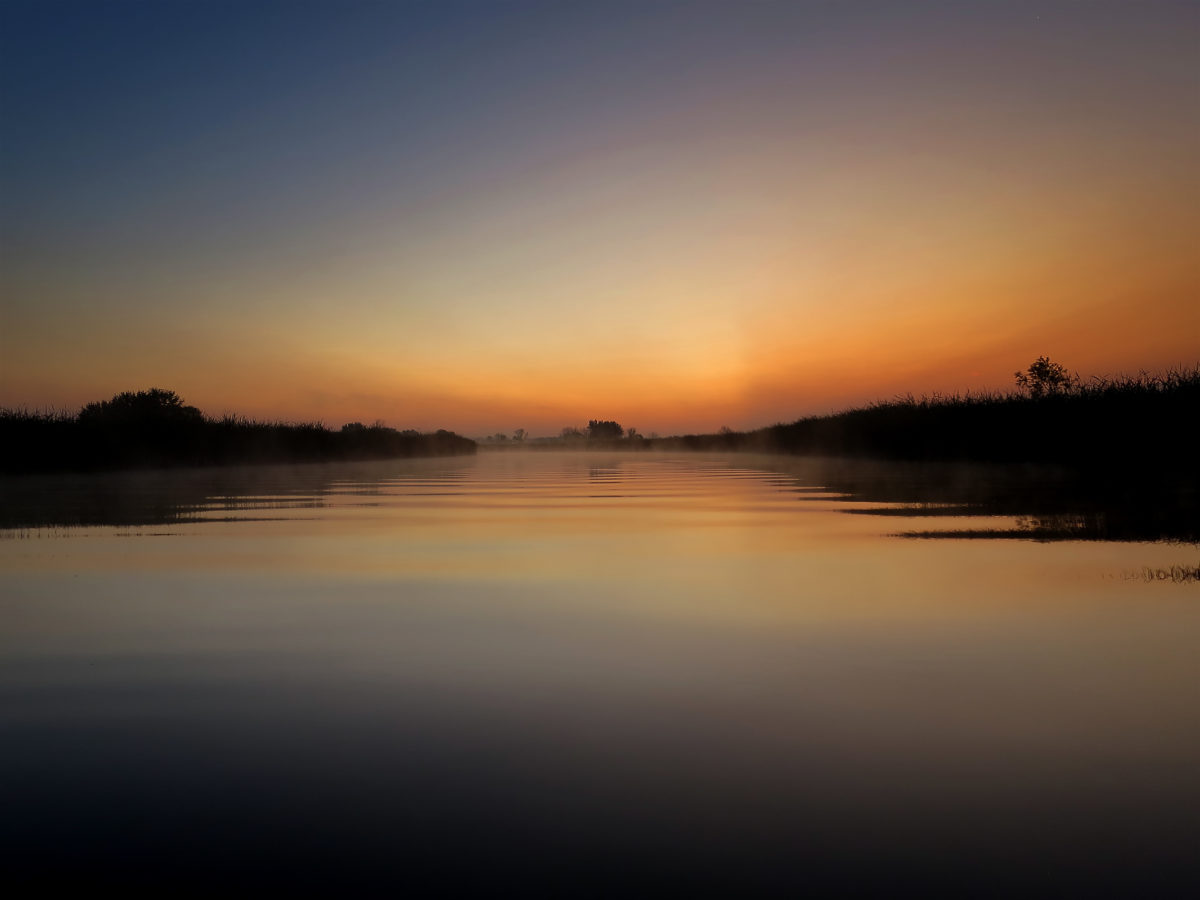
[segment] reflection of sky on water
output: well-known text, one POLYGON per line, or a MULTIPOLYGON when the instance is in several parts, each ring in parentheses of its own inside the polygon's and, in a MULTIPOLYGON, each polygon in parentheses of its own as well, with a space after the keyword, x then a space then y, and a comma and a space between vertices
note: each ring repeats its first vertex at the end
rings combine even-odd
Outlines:
POLYGON ((126 496, 114 526, 9 531, 0 544, 0 753, 4 762, 5 840, 14 877, 162 885, 352 888, 553 884, 571 890, 688 886, 884 889, 916 881, 970 894, 1050 883, 1065 891, 1160 891, 1195 878, 1193 837, 1200 822, 1200 702, 1200 611, 1193 588, 1124 578, 1122 572, 1181 563, 1181 546, 1161 543, 894 540, 897 519, 843 512, 910 502, 902 491, 847 500, 844 483, 722 458, 496 453, 465 460, 111 477, 107 497, 138 483, 169 491, 179 518, 139 519, 171 510, 161 491, 149 502, 126 496))

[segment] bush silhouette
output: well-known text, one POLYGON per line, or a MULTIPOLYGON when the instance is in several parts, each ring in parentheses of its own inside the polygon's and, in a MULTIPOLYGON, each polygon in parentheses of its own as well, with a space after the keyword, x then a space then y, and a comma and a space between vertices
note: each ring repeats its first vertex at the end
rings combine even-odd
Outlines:
POLYGON ((1040 356, 1023 372, 1014 372, 1017 388, 1024 391, 1034 398, 1071 392, 1078 385, 1078 378, 1068 373, 1065 367, 1052 361, 1047 356, 1040 356))
POLYGON ((174 391, 152 388, 146 391, 123 392, 114 396, 111 400, 88 403, 79 412, 79 421, 83 424, 133 426, 196 424, 203 422, 203 415, 197 407, 186 405, 174 391))

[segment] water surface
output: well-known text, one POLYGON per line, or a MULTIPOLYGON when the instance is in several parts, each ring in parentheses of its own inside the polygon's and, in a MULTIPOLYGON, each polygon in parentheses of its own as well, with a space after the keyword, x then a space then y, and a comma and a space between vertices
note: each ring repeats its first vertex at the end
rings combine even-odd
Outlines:
POLYGON ((27 478, 0 483, 0 747, 8 882, 209 891, 250 887, 325 892, 550 886, 577 893, 696 887, 890 892, 901 885, 980 896, 1040 890, 1072 894, 1185 894, 1199 883, 1195 861, 1200 814, 1200 592, 1194 580, 1145 577, 1200 563, 1193 542, 1086 540, 1096 529, 1041 528, 1015 508, 980 502, 977 486, 1000 473, 963 470, 939 480, 971 488, 962 496, 924 489, 915 473, 771 458, 693 455, 500 452, 465 458, 344 465, 27 478), (963 540, 896 536, 959 533, 963 540))

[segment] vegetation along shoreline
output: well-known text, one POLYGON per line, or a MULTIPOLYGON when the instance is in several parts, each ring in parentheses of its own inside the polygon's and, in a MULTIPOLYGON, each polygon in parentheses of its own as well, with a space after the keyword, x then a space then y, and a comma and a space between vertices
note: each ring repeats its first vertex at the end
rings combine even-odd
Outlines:
POLYGON ((474 441, 445 430, 425 434, 373 424, 350 423, 335 431, 319 423, 262 422, 231 415, 211 419, 182 401, 173 391, 156 389, 118 394, 108 401, 88 403, 77 415, 0 409, 0 471, 8 474, 269 463, 325 462, 470 454, 477 449, 474 441))
MULTIPOLYGON (((1173 479, 1180 492, 1196 493, 1198 449, 1192 434, 1200 409, 1200 365, 1163 372, 1083 380, 1042 356, 1017 376, 1013 391, 898 398, 744 432, 724 428, 714 433, 647 438, 612 421, 591 420, 587 429, 565 428, 559 437, 527 439, 523 430, 505 446, 538 449, 571 448, 747 452, 907 461, 1045 464, 1080 472, 1124 474, 1139 466, 1138 478, 1173 479)), ((477 442, 444 429, 428 434, 354 422, 334 431, 320 423, 261 422, 234 416, 209 418, 171 391, 154 388, 87 404, 76 414, 0 408, 0 473, 20 473, 293 462, 320 462, 476 453, 477 442)))

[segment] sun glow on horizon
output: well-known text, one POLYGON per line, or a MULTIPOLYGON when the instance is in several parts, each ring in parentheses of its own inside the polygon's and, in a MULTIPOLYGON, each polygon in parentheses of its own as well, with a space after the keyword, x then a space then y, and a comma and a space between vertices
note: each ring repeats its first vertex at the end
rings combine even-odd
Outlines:
POLYGON ((823 6, 678 9, 646 5, 628 22, 606 7, 541 16, 518 5, 465 22, 422 7, 418 17, 366 6, 357 18, 320 5, 280 33, 272 4, 247 13, 200 11, 194 31, 173 37, 171 10, 144 10, 125 32, 108 22, 67 27, 31 12, 6 31, 32 42, 68 30, 41 58, 7 37, 2 81, 15 137, 4 149, 0 406, 66 407, 153 385, 171 388, 207 412, 340 424, 353 419, 479 435, 521 427, 545 435, 599 416, 658 433, 754 427, 905 393, 1008 388, 1013 370, 1046 352, 1084 374, 1171 368, 1200 356, 1200 268, 1190 243, 1200 224, 1200 188, 1191 171, 1200 152, 1194 49, 1200 14, 1186 9, 1047 11, 1035 29, 997 9, 897 13, 868 3, 859 13, 823 6), (219 49, 228 66, 205 81, 192 78, 219 49), (147 35, 161 42, 140 58, 118 52, 147 35), (110 123, 94 111, 135 96, 110 123))

